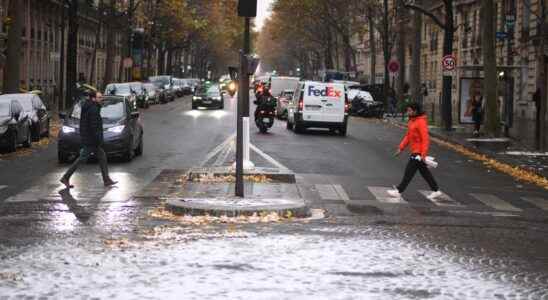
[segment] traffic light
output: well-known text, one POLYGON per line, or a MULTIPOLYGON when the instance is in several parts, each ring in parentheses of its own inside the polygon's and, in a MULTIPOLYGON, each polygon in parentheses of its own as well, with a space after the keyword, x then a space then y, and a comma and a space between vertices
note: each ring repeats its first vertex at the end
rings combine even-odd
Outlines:
POLYGON ((257 11, 257 0, 239 0, 238 5, 238 15, 241 17, 256 17, 257 11))

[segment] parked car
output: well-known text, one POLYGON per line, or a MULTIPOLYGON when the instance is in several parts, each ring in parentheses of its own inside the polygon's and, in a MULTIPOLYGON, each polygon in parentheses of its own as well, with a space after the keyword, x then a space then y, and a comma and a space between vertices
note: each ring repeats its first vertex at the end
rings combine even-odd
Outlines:
POLYGON ((143 85, 143 83, 139 82, 131 82, 129 84, 136 98, 137 104, 138 107, 143 108, 147 108, 150 106, 149 105, 146 98, 146 94, 143 85))
POLYGON ((172 83, 173 89, 177 97, 181 97, 184 96, 183 89, 183 83, 182 79, 177 78, 173 78, 172 83))
MULTIPOLYGON (((103 120, 104 140, 104 149, 108 157, 118 156, 122 157, 125 161, 130 161, 136 156, 142 155, 143 151, 143 127, 139 118, 139 113, 128 97, 114 96, 105 96, 102 106, 101 115, 103 120)), ((61 113, 60 116, 63 121, 58 140, 58 159, 60 163, 65 163, 77 156, 81 147, 81 140, 79 131, 81 108, 81 102, 77 102, 68 113, 61 113)))
POLYGON ((222 95, 218 84, 215 84, 208 87, 206 86, 200 86, 193 97, 192 104, 192 109, 198 109, 199 107, 224 109, 224 103, 222 95))
POLYGON ((136 93, 134 92, 132 87, 130 83, 112 83, 114 84, 109 84, 106 86, 104 95, 107 96, 116 96, 127 97, 130 102, 136 108, 137 108, 137 104, 136 93))
POLYGON ((288 114, 287 129, 300 133, 309 128, 328 128, 332 131, 338 130, 340 135, 345 136, 347 132, 348 116, 348 112, 349 104, 347 98, 346 89, 343 84, 308 81, 300 83, 293 97, 288 106, 288 114))
POLYGON ((0 147, 10 152, 14 152, 19 144, 23 144, 23 146, 28 148, 32 146, 31 133, 31 127, 29 115, 24 112, 24 108, 18 100, 0 101, 0 147))
POLYGON ((32 141, 38 141, 41 137, 45 137, 49 136, 50 115, 48 113, 46 107, 41 99, 37 94, 31 93, 24 94, 6 94, 0 96, 0 102, 6 102, 8 103, 12 100, 17 100, 22 106, 25 114, 27 114, 31 123, 31 137, 32 141))
POLYGON ((183 95, 191 95, 193 94, 195 89, 194 88, 192 81, 188 79, 181 79, 182 85, 183 95))
POLYGON ((143 87, 145 91, 147 102, 149 105, 156 104, 160 103, 160 93, 158 87, 152 83, 145 83, 144 82, 143 87))
POLYGON ((164 92, 164 101, 169 102, 174 101, 176 97, 175 92, 173 88, 172 76, 166 75, 163 75, 159 76, 155 76, 149 77, 149 81, 154 83, 158 86, 162 88, 164 92))
POLYGON ((280 119, 286 119, 288 110, 287 109, 289 102, 292 98, 294 93, 294 90, 292 90, 288 89, 283 91, 276 97, 277 101, 276 110, 276 116, 280 119))
POLYGON ((352 115, 366 117, 375 117, 382 118, 384 115, 384 107, 383 103, 379 101, 375 101, 371 94, 367 91, 357 90, 353 89, 348 91, 348 97, 351 102, 350 113, 352 115))

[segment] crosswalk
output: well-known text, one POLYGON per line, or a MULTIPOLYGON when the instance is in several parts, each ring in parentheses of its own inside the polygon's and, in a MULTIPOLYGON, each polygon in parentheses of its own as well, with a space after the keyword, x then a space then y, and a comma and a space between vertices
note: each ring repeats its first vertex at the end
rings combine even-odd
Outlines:
POLYGON ((443 192, 441 197, 433 199, 428 198, 431 192, 426 190, 418 190, 417 192, 422 198, 418 199, 415 197, 406 198, 405 194, 412 194, 412 191, 407 191, 402 197, 396 198, 389 195, 387 191, 394 187, 372 186, 367 186, 366 189, 370 195, 364 195, 360 193, 359 198, 354 197, 352 200, 341 184, 315 184, 312 188, 317 194, 321 200, 339 200, 347 203, 368 205, 373 204, 386 205, 391 206, 395 205, 408 206, 431 206, 450 210, 455 209, 476 209, 510 214, 515 213, 521 213, 527 210, 537 210, 541 212, 548 212, 548 197, 536 197, 514 196, 510 199, 501 199, 498 195, 483 193, 471 193, 459 195, 459 200, 443 192), (465 197, 469 201, 464 201, 465 197))

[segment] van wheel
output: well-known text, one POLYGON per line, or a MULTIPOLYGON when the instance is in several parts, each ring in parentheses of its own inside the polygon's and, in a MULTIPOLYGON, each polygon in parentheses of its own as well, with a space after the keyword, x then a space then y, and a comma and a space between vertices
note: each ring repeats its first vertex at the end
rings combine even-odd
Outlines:
POLYGON ((347 127, 346 125, 342 127, 339 130, 339 135, 342 136, 346 136, 347 134, 347 127))
POLYGON ((295 133, 300 134, 304 132, 304 127, 298 122, 297 121, 294 125, 294 129, 295 133))

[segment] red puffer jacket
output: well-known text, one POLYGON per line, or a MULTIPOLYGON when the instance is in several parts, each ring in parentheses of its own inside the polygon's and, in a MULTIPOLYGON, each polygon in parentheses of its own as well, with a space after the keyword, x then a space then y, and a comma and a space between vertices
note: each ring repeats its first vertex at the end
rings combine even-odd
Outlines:
POLYGON ((409 145, 411 154, 420 154, 423 159, 427 156, 429 148, 430 141, 429 140, 428 125, 427 118, 424 114, 419 116, 410 118, 408 125, 408 130, 405 136, 400 144, 399 148, 402 152, 409 145))

